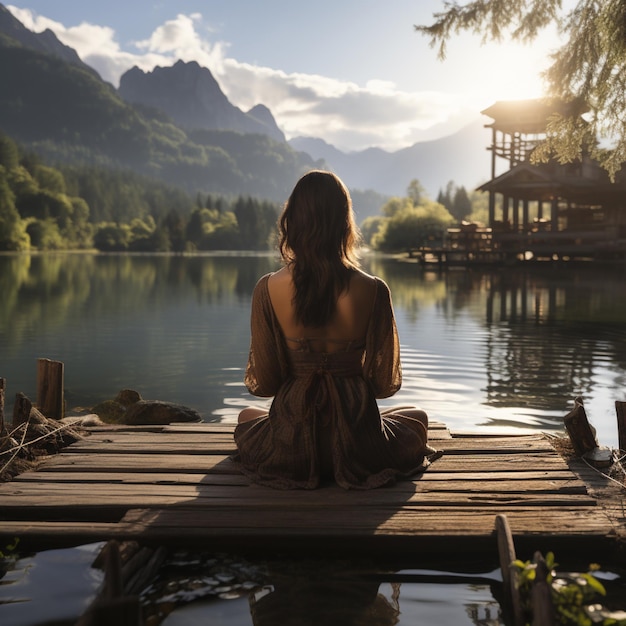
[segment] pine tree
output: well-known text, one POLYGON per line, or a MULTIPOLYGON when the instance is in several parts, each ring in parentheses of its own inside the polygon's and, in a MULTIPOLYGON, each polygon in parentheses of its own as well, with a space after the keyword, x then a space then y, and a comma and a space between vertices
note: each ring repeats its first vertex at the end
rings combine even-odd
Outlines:
POLYGON ((472 211, 472 204, 466 191, 465 187, 461 186, 456 189, 453 197, 452 206, 449 210, 452 215, 459 221, 464 220, 472 211))

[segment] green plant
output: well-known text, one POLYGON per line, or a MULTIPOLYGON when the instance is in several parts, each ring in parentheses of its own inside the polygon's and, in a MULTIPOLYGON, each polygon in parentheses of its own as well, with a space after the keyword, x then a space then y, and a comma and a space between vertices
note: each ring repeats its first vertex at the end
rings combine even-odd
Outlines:
POLYGON ((14 558, 17 547, 19 543, 19 537, 14 537, 13 542, 5 546, 4 550, 0 550, 0 560, 14 558))
MULTIPOLYGON (((598 600, 607 594, 603 584, 591 573, 599 569, 599 565, 591 564, 587 573, 572 572, 568 573, 556 572, 557 564, 553 552, 548 552, 545 558, 545 583, 549 586, 554 615, 554 624, 566 626, 590 626, 597 624, 604 626, 626 626, 626 620, 621 613, 612 613, 598 604, 598 600)), ((532 590, 534 585, 541 582, 537 558, 531 561, 515 560, 513 564, 517 571, 521 604, 529 624, 532 620, 533 608, 532 601, 532 590)))
POLYGON ((19 543, 19 538, 15 537, 13 542, 5 546, 4 549, 0 549, 0 579, 2 579, 11 566, 11 564, 19 559, 16 549, 19 543))

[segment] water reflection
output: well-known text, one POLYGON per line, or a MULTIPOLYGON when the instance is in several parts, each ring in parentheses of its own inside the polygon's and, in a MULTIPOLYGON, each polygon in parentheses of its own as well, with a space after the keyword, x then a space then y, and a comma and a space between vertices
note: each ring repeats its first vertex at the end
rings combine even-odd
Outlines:
POLYGON ((501 584, 497 582, 471 582, 470 575, 463 581, 463 575, 447 575, 442 572, 431 572, 427 575, 396 581, 385 581, 385 574, 380 574, 342 579, 342 572, 330 571, 327 566, 304 571, 301 565, 293 566, 294 573, 283 566, 283 570, 271 574, 272 584, 255 591, 248 596, 254 626, 284 625, 289 626, 301 625, 340 624, 347 626, 394 626, 398 624, 464 624, 476 626, 498 626, 503 623, 501 607, 497 598, 501 595, 501 584))
POLYGON ((447 420, 467 423, 468 418, 456 409, 466 410, 468 398, 474 406, 483 405, 483 422, 495 425, 515 425, 554 429, 562 427, 562 416, 569 410, 575 395, 582 395, 604 423, 604 433, 612 442, 616 437, 614 401, 624 399, 626 363, 626 312, 618 295, 623 290, 624 268, 567 268, 551 267, 527 269, 424 271, 415 265, 378 259, 371 263, 371 269, 390 283, 396 309, 400 309, 399 327, 405 348, 403 362, 410 375, 408 385, 419 382, 412 391, 433 415, 440 415, 443 406, 447 420), (435 396, 434 402, 418 390, 421 386, 435 396), (446 389, 437 384, 448 377, 446 389))
POLYGON ((255 591, 249 595, 250 610, 254 626, 296 625, 341 624, 347 626, 365 625, 370 626, 391 626, 399 623, 400 608, 399 604, 400 584, 394 583, 391 598, 379 592, 379 582, 374 580, 343 580, 325 567, 310 568, 304 573, 300 564, 293 571, 283 568, 269 573, 272 584, 255 591))
POLYGON ((464 624, 478 626, 495 626, 502 623, 502 587, 499 569, 485 573, 480 569, 470 568, 468 572, 442 571, 434 569, 397 571, 393 568, 385 569, 371 561, 356 559, 350 561, 329 559, 322 561, 304 557, 286 560, 279 558, 270 561, 250 562, 237 557, 192 551, 179 551, 169 555, 155 579, 140 597, 147 623, 161 623, 165 626, 180 626, 191 623, 272 625, 306 625, 333 624, 371 626, 390 626, 398 624, 464 624))
MULTIPOLYGON (((249 397, 241 382, 248 349, 250 295, 259 276, 278 267, 275 255, 208 255, 204 256, 48 254, 44 255, 0 255, 0 375, 8 379, 8 400, 17 389, 33 396, 36 358, 43 356, 65 361, 68 406, 91 406, 127 387, 134 387, 146 398, 180 402, 198 409, 206 419, 233 420, 242 405, 267 402, 249 397)), ((425 271, 415 264, 372 256, 365 258, 365 269, 382 277, 391 287, 402 344, 404 387, 394 401, 420 404, 434 416, 455 426, 490 425, 518 425, 558 429, 576 394, 584 396, 592 420, 600 415, 609 444, 616 439, 613 401, 624 400, 626 377, 626 311, 621 302, 625 270, 549 266, 531 269, 425 271)))

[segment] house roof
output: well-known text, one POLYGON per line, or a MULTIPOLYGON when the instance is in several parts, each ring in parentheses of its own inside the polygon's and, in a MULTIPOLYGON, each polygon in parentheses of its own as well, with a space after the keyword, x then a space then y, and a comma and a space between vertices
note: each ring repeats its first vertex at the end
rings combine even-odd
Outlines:
POLYGON ((545 132, 548 119, 552 114, 559 113, 565 115, 577 114, 579 115, 586 111, 588 107, 580 106, 579 102, 566 103, 558 99, 541 98, 537 99, 516 100, 508 101, 499 101, 480 112, 484 115, 490 117, 495 121, 487 126, 506 133, 516 132, 527 133, 541 133, 545 132))
POLYGON ((595 162, 586 160, 582 163, 564 164, 553 162, 534 164, 523 162, 479 187, 478 191, 488 191, 522 199, 548 201, 554 198, 559 198, 578 203, 591 203, 595 204, 621 202, 626 195, 626 181, 611 183, 606 172, 595 162))

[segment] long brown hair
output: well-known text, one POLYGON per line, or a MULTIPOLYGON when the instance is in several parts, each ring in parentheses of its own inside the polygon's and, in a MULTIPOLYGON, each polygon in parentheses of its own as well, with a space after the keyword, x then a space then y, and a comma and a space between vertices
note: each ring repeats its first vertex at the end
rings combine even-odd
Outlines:
POLYGON ((279 248, 282 259, 291 268, 295 291, 294 301, 296 317, 304 326, 320 327, 329 322, 336 309, 336 301, 339 295, 348 288, 351 272, 358 268, 357 248, 360 241, 360 234, 355 223, 350 195, 344 183, 334 174, 328 171, 314 170, 304 175, 297 183, 285 205, 279 221, 279 248))

